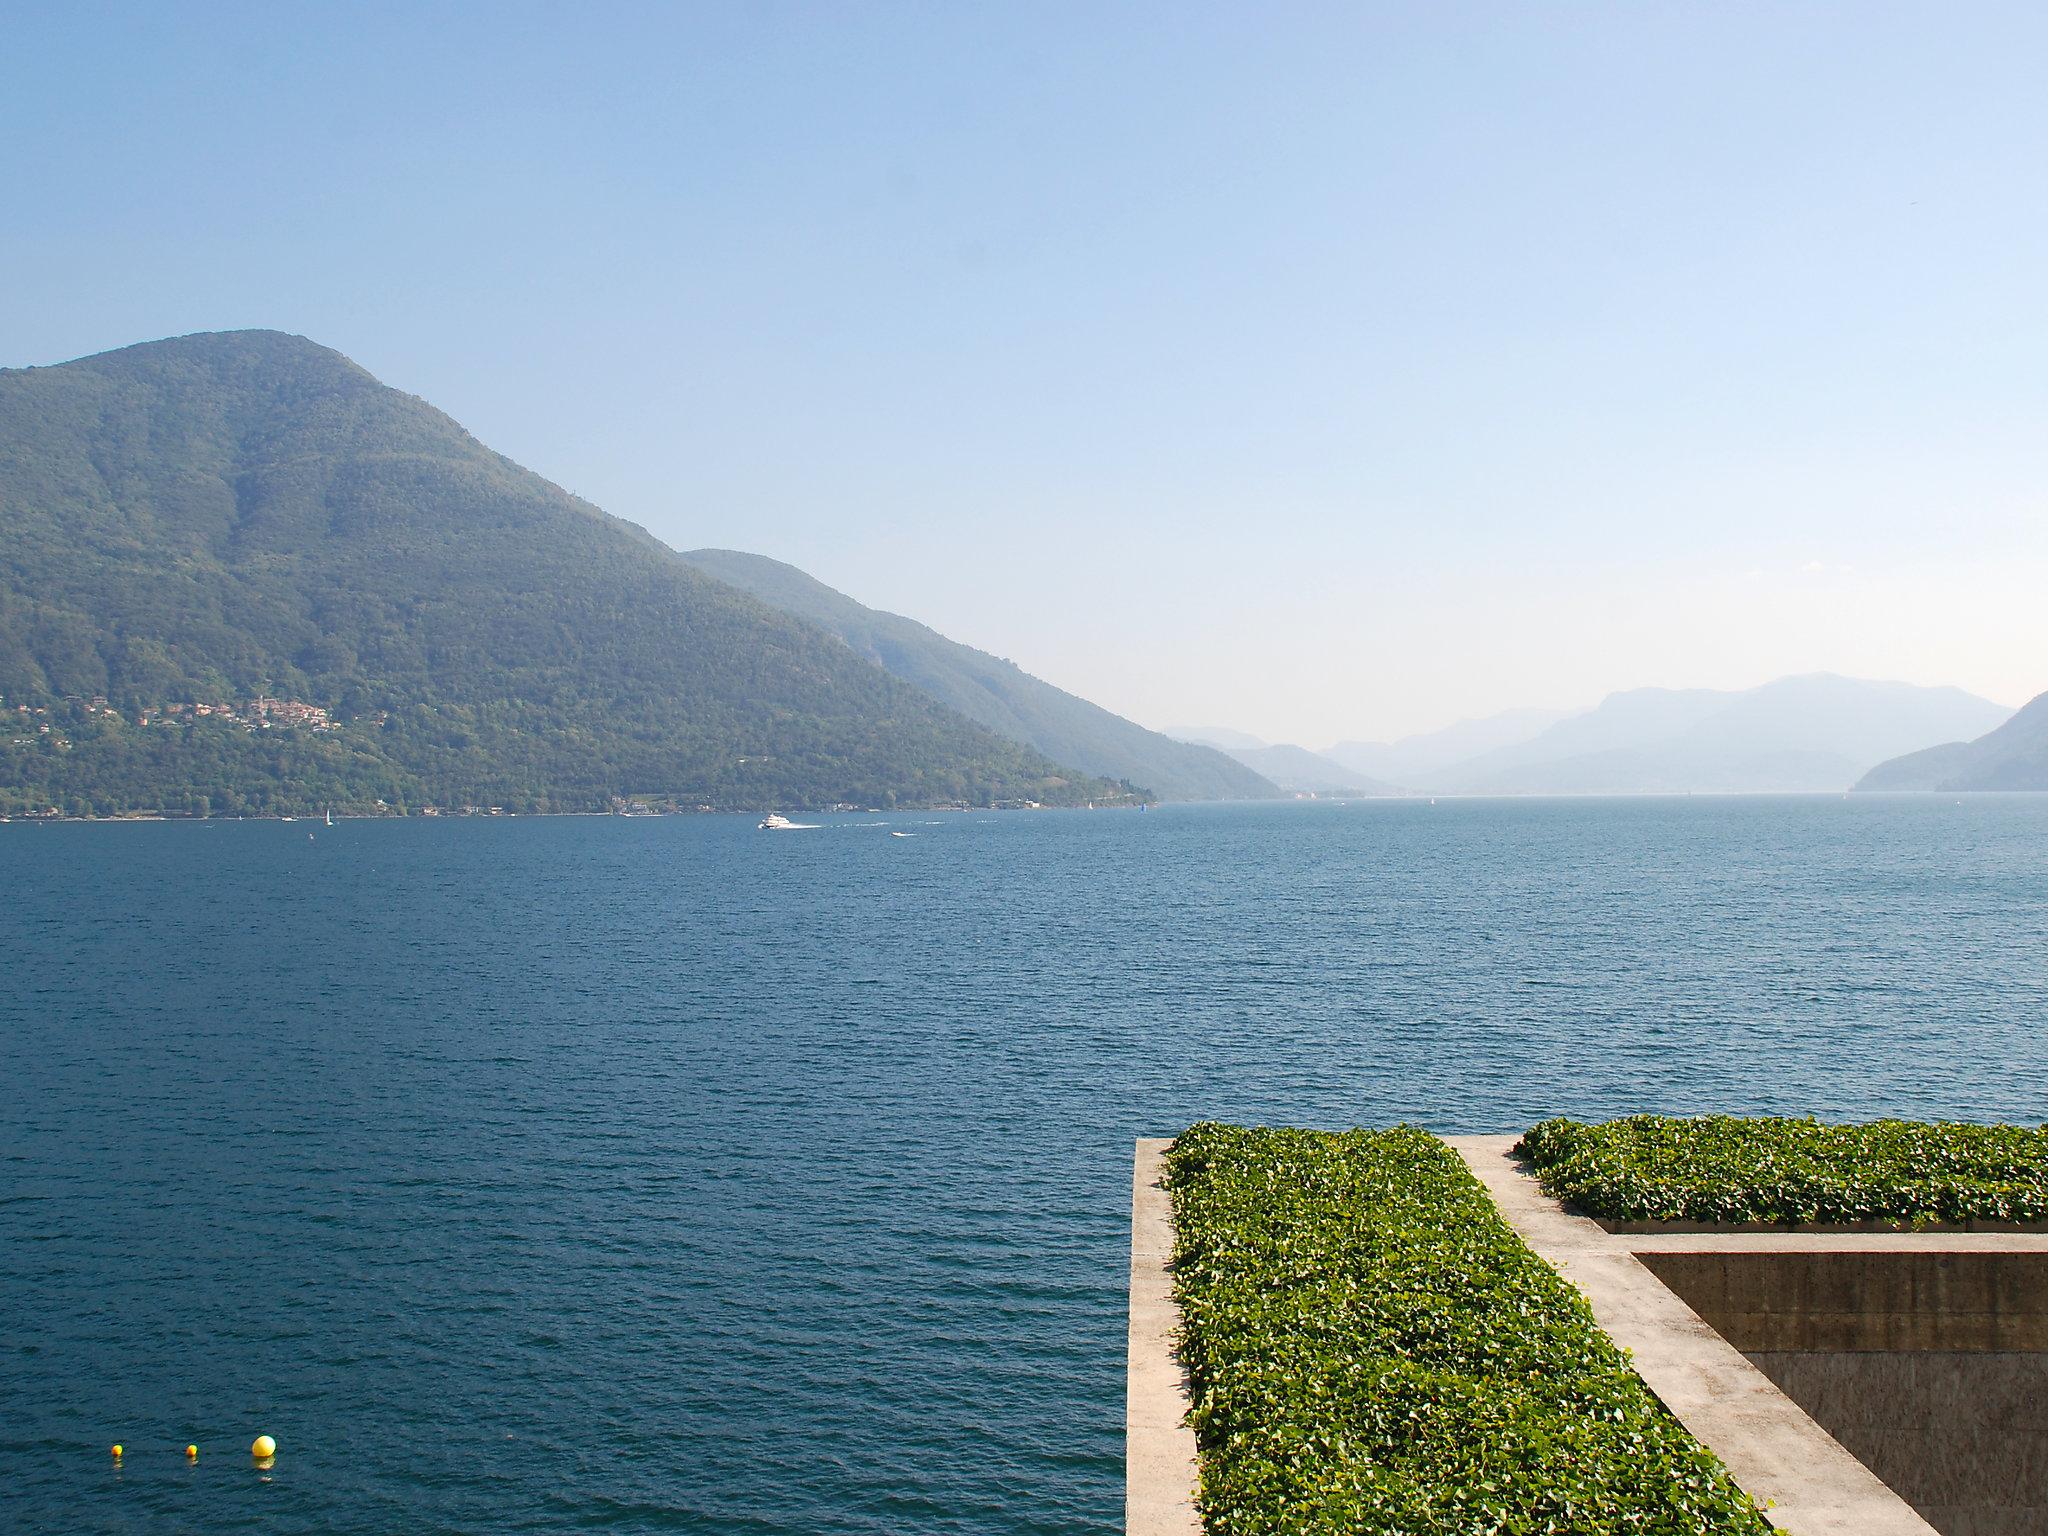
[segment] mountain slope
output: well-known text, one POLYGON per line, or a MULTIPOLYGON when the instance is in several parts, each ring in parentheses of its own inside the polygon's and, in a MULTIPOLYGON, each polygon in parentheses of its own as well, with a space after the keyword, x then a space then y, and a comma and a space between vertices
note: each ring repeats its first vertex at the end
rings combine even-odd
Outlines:
POLYGON ((1366 796, 1396 796, 1406 793, 1403 789, 1356 772, 1325 757, 1294 744, 1281 744, 1231 750, 1230 755, 1290 793, 1343 794, 1366 796))
POLYGON ((0 736, 0 806, 106 811, 155 806, 221 810, 478 801, 532 809, 601 808, 614 795, 645 794, 716 807, 1077 798, 1109 791, 950 712, 820 632, 704 576, 640 529, 608 516, 481 445, 445 415, 304 338, 260 331, 194 335, 0 376, 0 686, 15 730, 0 736), (329 727, 288 723, 255 703, 265 695, 328 712, 329 727), (228 705, 230 718, 189 709, 174 720, 169 705, 228 705))
POLYGON ((1387 742, 1344 741, 1319 754, 1357 773, 1395 782, 1412 782, 1483 753, 1524 744, 1578 712, 1537 708, 1520 708, 1387 742))
POLYGON ((1941 791, 2048 790, 2048 692, 2033 699, 1999 727, 1972 741, 1947 743, 1886 761, 1872 769, 1855 785, 1858 790, 1937 790, 1941 791))
POLYGON ((868 608, 785 563, 737 551, 702 549, 681 557, 713 576, 838 637, 864 657, 981 725, 1083 771, 1140 784, 1166 800, 1204 800, 1272 797, 1275 787, 1220 752, 1161 736, 1024 672, 1012 663, 951 640, 910 619, 868 608))
POLYGON ((1173 739, 1187 743, 1206 746, 1225 752, 1263 748, 1271 744, 1248 733, 1225 727, 1169 726, 1162 733, 1173 739))
POLYGON ((1783 679, 1745 691, 1643 689, 1612 695, 1593 711, 1562 721, 1527 742, 1493 750, 1428 776, 1427 787, 1479 794, 1546 793, 1722 792, 1847 789, 1876 763, 1903 751, 1991 729, 2010 714, 2004 707, 1953 688, 1934 688, 1817 674, 1783 679))
POLYGON ((1256 772, 1288 794, 1346 794, 1364 796, 1401 796, 1408 790, 1354 770, 1330 758, 1294 744, 1270 744, 1250 734, 1227 727, 1175 727, 1171 734, 1184 742, 1211 747, 1256 772))
POLYGON ((1583 760, 1590 765, 1608 761, 1607 754, 1635 752, 1688 730, 1726 706, 1731 695, 1714 691, 1645 688, 1608 695, 1596 708, 1561 720, 1528 739, 1488 750, 1441 769, 1427 781, 1433 786, 1488 794, 1551 790, 1554 766, 1583 760))

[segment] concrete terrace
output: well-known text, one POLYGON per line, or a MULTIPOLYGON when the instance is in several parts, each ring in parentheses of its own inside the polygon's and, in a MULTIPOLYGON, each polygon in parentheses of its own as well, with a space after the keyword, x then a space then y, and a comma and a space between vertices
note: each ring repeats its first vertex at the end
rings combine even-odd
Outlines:
MULTIPOLYGON (((1814 1536, 2036 1536, 2048 1528, 2048 1234, 2037 1231, 1618 1230, 1562 1209, 1510 1155, 1517 1137, 1447 1137, 1524 1240, 1585 1294, 1601 1327, 1632 1355, 1643 1380, 1695 1437, 1712 1449, 1778 1528, 1814 1536)), ((1171 1297, 1171 1210, 1162 1184, 1166 1138, 1135 1144, 1127 1424, 1127 1536, 1198 1536, 1196 1445, 1184 1421, 1190 1398, 1172 1345, 1179 1318, 1171 1297)))

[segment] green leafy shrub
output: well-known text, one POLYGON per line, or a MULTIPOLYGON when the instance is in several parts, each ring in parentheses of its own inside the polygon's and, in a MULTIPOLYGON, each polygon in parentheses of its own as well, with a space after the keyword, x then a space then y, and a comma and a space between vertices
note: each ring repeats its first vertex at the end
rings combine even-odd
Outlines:
POLYGON ((2048 1223, 2048 1129, 1887 1120, 1855 1125, 1827 1125, 1808 1119, 1635 1116, 1598 1125, 1553 1118, 1532 1128, 1519 1144, 1547 1193, 1589 1214, 1617 1221, 1678 1221, 1708 1223, 2048 1223))
POLYGON ((1205 1524, 1212 1536, 1438 1536, 1765 1533, 1770 1527, 1717 1461, 1664 1409, 1597 1325, 1585 1300, 1524 1245, 1453 1150, 1417 1128, 1338 1134, 1198 1124, 1176 1141, 1167 1159, 1175 1225, 1175 1286, 1184 1321, 1182 1354, 1191 1376, 1205 1524))

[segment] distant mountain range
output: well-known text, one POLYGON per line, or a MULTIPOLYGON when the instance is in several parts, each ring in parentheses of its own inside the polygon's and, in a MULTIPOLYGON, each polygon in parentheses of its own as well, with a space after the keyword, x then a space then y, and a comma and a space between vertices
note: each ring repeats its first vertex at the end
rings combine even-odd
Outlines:
POLYGON ((704 548, 682 556, 694 566, 772 606, 838 637, 859 655, 986 728, 1091 775, 1138 784, 1167 800, 1256 799, 1278 795, 1275 784, 1218 750, 1153 732, 1022 671, 1013 663, 949 639, 914 620, 868 608, 792 566, 760 555, 704 548))
POLYGON ((2000 791, 2048 791, 2048 692, 2028 703, 2001 725, 1974 740, 1951 742, 1922 749, 1878 764, 1858 782, 1858 790, 2000 791))
POLYGON ((1248 733, 1224 727, 1202 727, 1168 726, 1163 733, 1170 737, 1187 742, 1204 744, 1226 752, 1260 749, 1268 745, 1265 741, 1248 733))
POLYGON ((1292 744, 1270 745, 1241 731, 1209 727, 1173 727, 1166 734, 1186 742, 1214 748, 1290 794, 1373 796, 1400 795, 1404 790, 1351 769, 1329 757, 1292 744))
MULTIPOLYGON (((1995 730, 2013 715, 2008 708, 1956 689, 1815 674, 1788 678, 1741 691, 1642 689, 1616 693, 1585 712, 1519 710, 1388 743, 1342 743, 1320 754, 1211 729, 1175 733, 1218 744, 1286 789, 1364 793, 1410 792, 1499 795, 1847 790, 1891 757, 1995 730)), ((1970 747, 1939 747, 1941 754, 1983 753, 1981 761, 2005 766, 1966 770, 2014 775, 2025 754, 1989 739, 1970 747)), ((1955 755, 1901 773, 1966 772, 1955 755)))
POLYGON ((1358 773, 1397 783, 1426 782, 1440 771, 1484 753, 1528 741, 1549 727, 1571 716, 1575 711, 1527 708, 1512 710, 1387 743, 1342 741, 1320 755, 1358 773))
POLYGON ((1640 689, 1612 695, 1591 711, 1559 721, 1525 742, 1496 748, 1434 774, 1434 786, 1462 794, 1553 793, 1722 792, 1848 789, 1874 765, 1901 752, 1991 729, 2009 717, 2009 709, 1954 688, 1931 688, 1818 674, 1787 678, 1744 691, 1640 689))
POLYGON ((1133 798, 1133 787, 1082 771, 963 715, 826 632, 708 575, 656 540, 485 448, 447 416, 304 337, 251 331, 178 337, 50 367, 0 371, 0 813, 248 812, 490 806, 521 810, 599 809, 632 798, 727 809, 901 804, 1077 803, 1133 798))

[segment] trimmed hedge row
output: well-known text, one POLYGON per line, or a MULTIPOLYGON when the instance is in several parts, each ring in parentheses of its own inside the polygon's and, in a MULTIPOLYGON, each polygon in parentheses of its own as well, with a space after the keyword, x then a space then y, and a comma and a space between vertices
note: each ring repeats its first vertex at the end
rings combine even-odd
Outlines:
POLYGON ((1545 1192, 1590 1215, 1614 1220, 1719 1223, 2048 1223, 2048 1129, 1887 1120, 1857 1125, 1825 1125, 1809 1119, 1635 1116, 1596 1125, 1555 1118, 1530 1129, 1520 1144, 1545 1192))
POLYGON ((1201 1460, 1201 1506, 1210 1536, 1534 1536, 1538 1533, 1764 1536, 1770 1527, 1717 1461, 1655 1399, 1618 1348, 1599 1330, 1584 1299, 1523 1244, 1454 1151, 1418 1128, 1335 1134, 1200 1124, 1179 1138, 1167 1157, 1175 1226, 1175 1280, 1201 1460))

